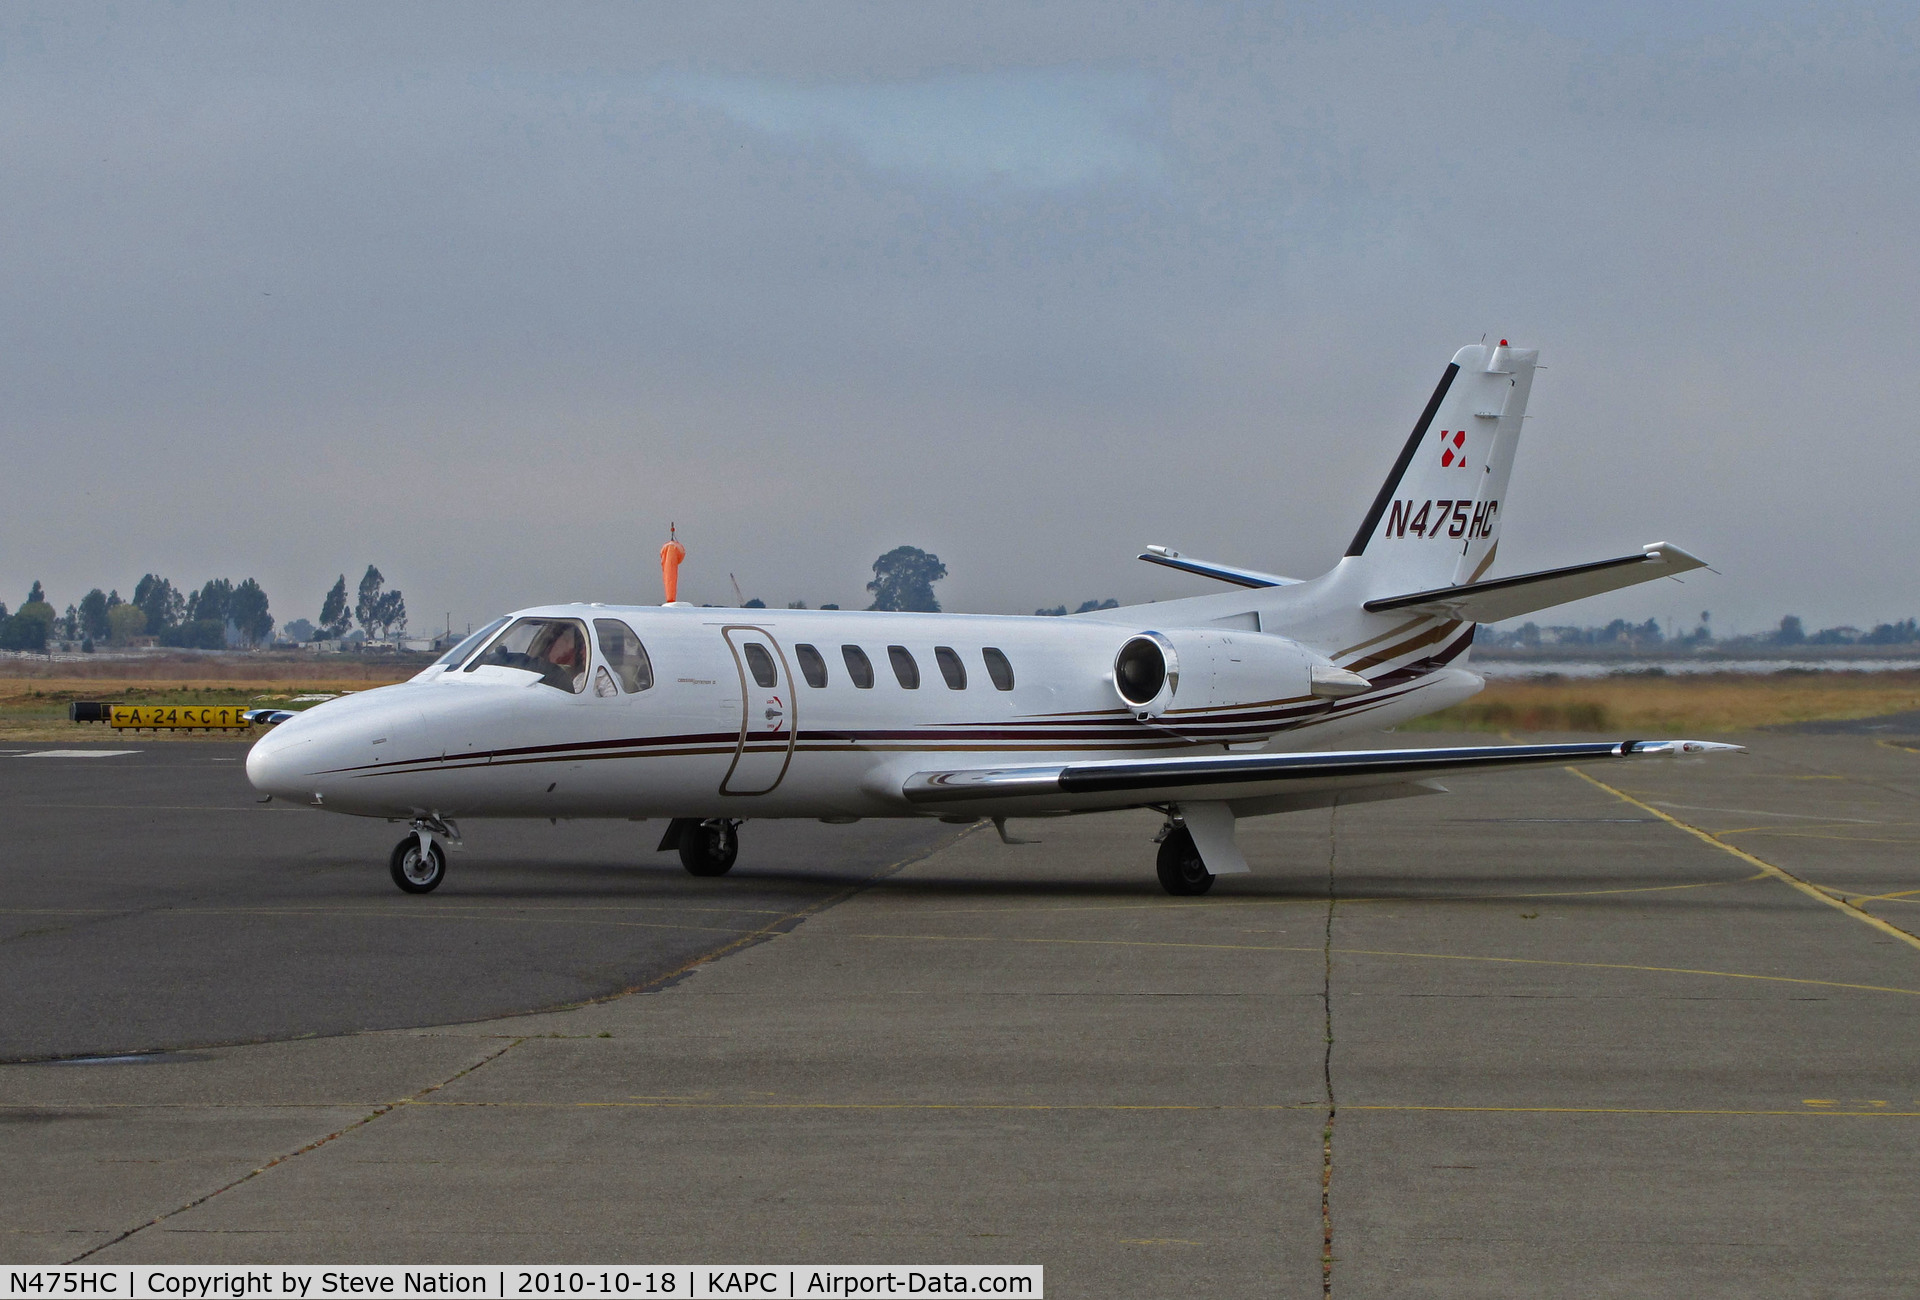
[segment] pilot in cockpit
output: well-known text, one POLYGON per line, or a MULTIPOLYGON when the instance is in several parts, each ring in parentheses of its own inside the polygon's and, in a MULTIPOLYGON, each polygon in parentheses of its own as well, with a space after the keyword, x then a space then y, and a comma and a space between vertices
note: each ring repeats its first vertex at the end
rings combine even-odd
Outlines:
POLYGON ((582 687, 587 669, 587 654, 578 628, 570 622, 556 622, 549 625, 546 635, 538 638, 529 650, 534 657, 544 659, 559 671, 545 674, 551 679, 565 679, 565 688, 577 693, 582 687))

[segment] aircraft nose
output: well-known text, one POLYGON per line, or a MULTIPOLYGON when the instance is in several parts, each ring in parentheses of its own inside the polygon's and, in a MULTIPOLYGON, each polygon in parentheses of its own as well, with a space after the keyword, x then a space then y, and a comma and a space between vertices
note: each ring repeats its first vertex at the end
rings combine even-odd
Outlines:
POLYGON ((249 751, 246 762, 246 775, 254 788, 271 796, 292 799, 306 799, 313 793, 304 787, 305 764, 300 761, 305 751, 311 750, 311 742, 296 735, 283 734, 276 730, 257 740, 249 751))

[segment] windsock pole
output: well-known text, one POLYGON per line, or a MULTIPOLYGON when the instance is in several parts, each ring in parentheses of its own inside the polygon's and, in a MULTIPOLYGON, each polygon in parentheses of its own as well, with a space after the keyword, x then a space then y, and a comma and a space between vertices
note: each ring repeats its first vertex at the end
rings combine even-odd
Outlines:
POLYGON ((670 540, 661 547, 660 554, 664 599, 664 603, 671 604, 677 601, 678 568, 686 553, 685 549, 676 539, 676 526, 670 521, 670 540))

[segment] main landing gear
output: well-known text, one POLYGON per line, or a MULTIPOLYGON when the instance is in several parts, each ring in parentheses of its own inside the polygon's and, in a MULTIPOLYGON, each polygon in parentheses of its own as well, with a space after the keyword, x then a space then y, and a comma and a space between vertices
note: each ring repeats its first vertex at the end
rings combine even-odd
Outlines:
POLYGON ((1157 872, 1160 882, 1168 894, 1182 897, 1203 895, 1211 889, 1217 877, 1208 871, 1189 830, 1184 825, 1170 821, 1162 829, 1157 857, 1157 872))
POLYGON ((726 818, 699 819, 677 818, 672 820, 659 846, 659 851, 677 850, 685 868, 692 876, 715 877, 726 874, 735 863, 738 853, 738 820, 726 818))

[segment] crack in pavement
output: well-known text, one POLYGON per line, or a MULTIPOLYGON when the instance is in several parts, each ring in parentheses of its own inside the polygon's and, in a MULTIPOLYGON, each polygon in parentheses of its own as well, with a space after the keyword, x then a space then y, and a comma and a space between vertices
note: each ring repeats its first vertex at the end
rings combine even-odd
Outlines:
MULTIPOLYGON (((544 1014, 605 1002, 643 992, 654 992, 674 985, 695 968, 797 928, 806 919, 860 893, 889 876, 952 845, 978 828, 972 825, 934 845, 881 868, 851 886, 773 920, 722 945, 699 954, 671 970, 612 993, 523 1014, 544 1014)), ((409 1096, 382 1104, 356 1121, 271 1160, 233 1180, 156 1217, 136 1225, 64 1262, 73 1265, 242 1185, 284 1163, 325 1146, 403 1107, 419 1103, 434 1093, 480 1069, 536 1035, 520 1035, 456 1073, 409 1096)))
POLYGON ((445 1079, 430 1085, 407 1097, 383 1104, 356 1121, 290 1152, 278 1156, 253 1170, 186 1203, 137 1225, 63 1262, 68 1265, 76 1264, 112 1246, 125 1241, 169 1219, 198 1207, 288 1161, 318 1149, 365 1126, 407 1104, 418 1101, 480 1069, 528 1039, 516 1038, 445 1079))
POLYGON ((1329 810, 1327 897, 1323 959, 1323 1014, 1324 1032, 1323 1081, 1325 1093, 1326 1119, 1322 1134, 1321 1200, 1322 1241, 1322 1296, 1331 1296, 1334 1255, 1330 1192, 1333 1173, 1333 1141, 1337 1109, 1332 1076, 1333 1038, 1332 986, 1334 951, 1334 917, 1336 904, 1337 806, 1329 810))

